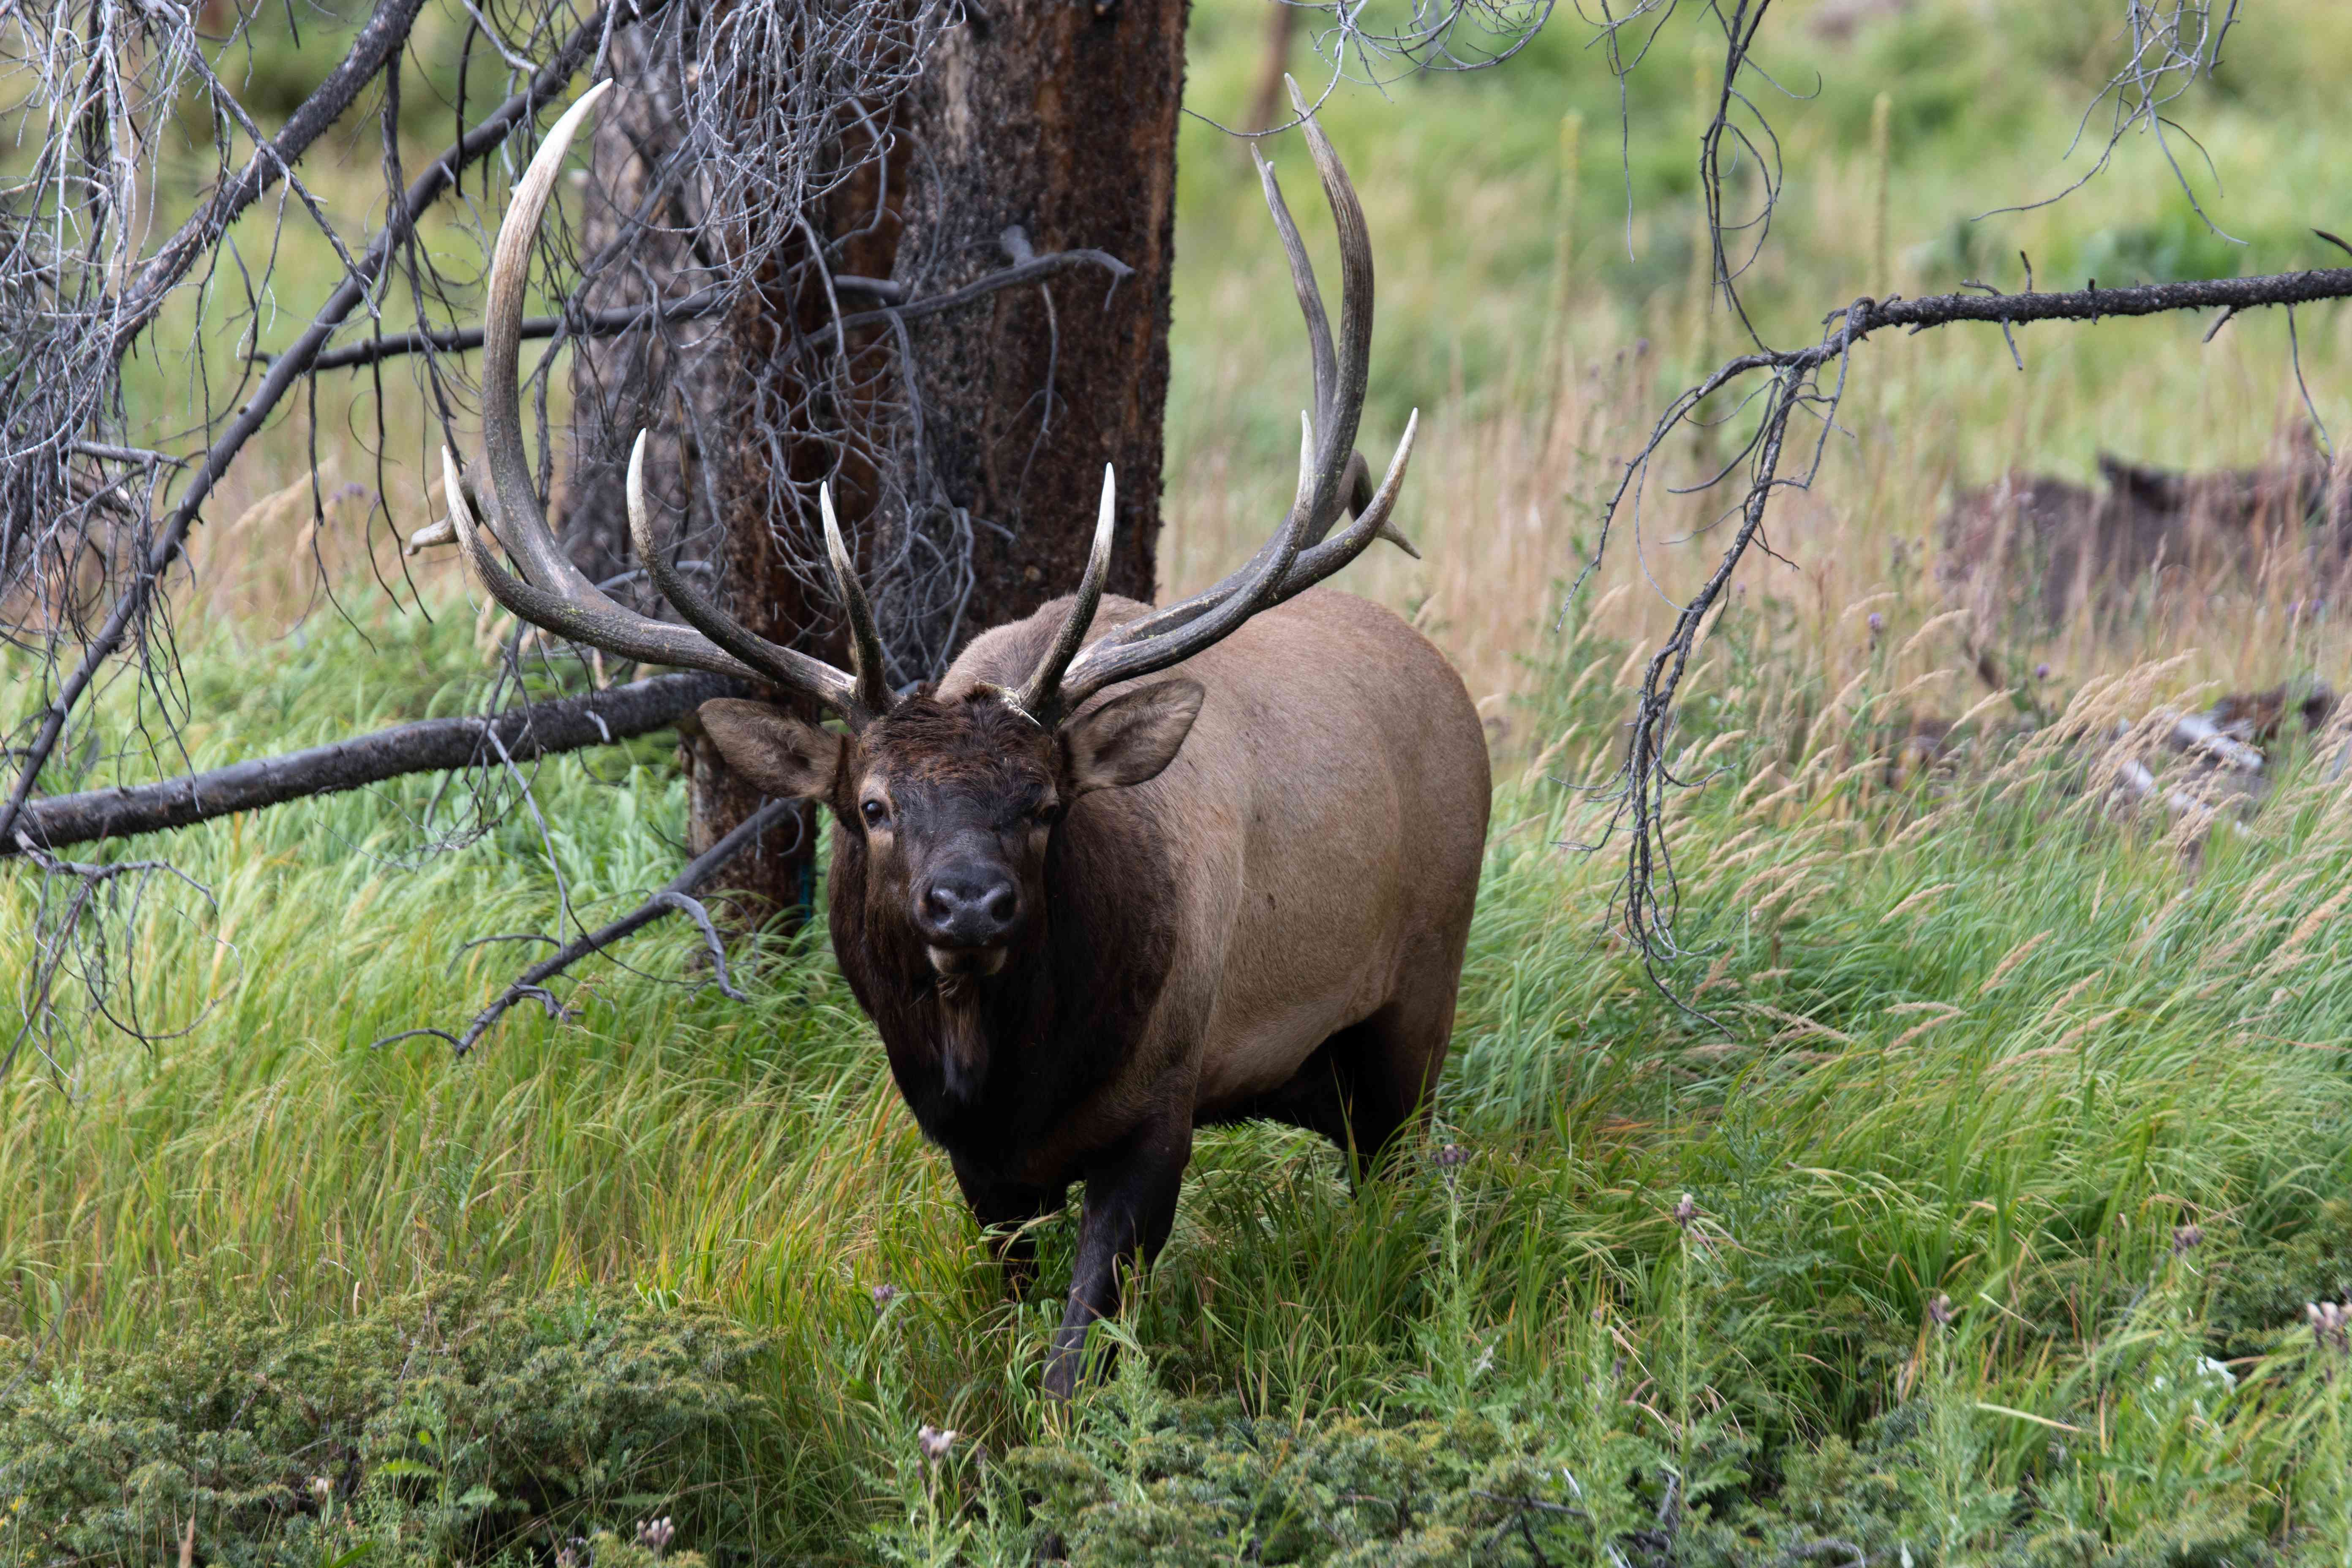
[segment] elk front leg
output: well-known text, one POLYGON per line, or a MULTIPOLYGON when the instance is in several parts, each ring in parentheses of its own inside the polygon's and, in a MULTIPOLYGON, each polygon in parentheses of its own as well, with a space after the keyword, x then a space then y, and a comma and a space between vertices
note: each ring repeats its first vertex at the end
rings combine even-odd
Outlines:
POLYGON ((1146 1128, 1112 1157, 1087 1173, 1077 1252, 1065 1319, 1056 1332, 1043 1386, 1050 1397, 1071 1397, 1082 1373, 1087 1330, 1096 1320, 1115 1315, 1119 1306, 1122 1269, 1148 1267, 1165 1242, 1171 1227, 1193 1134, 1188 1117, 1183 1122, 1146 1128))
POLYGON ((1061 1210, 1066 1204, 1066 1187, 1037 1187, 994 1180, 982 1172, 971 1170, 959 1161, 953 1167, 968 1205, 984 1232, 998 1232, 988 1238, 994 1256, 1003 1268, 1007 1294, 1016 1300, 1024 1299, 1034 1270, 1035 1237, 1031 1222, 1061 1210))

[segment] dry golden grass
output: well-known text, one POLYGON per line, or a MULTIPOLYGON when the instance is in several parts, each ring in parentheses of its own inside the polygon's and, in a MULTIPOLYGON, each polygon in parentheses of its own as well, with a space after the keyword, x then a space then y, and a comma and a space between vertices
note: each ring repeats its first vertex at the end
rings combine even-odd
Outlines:
MULTIPOLYGON (((2080 367, 2049 328, 2023 376, 2010 367, 1997 334, 1947 328, 1940 336, 1867 345, 1814 489, 1777 498, 1766 531, 1773 554, 1754 551, 1735 579, 1728 615, 1752 618, 1766 599, 1786 606, 1772 626, 1776 650, 1834 692, 1868 668, 1916 685, 1916 708, 1956 717, 1984 695, 1964 647, 1988 618, 1948 583, 1937 521, 1959 490, 2015 467, 2054 467, 2033 438, 2037 427, 2096 420, 2095 409, 2068 401, 2080 367)), ((1402 521, 1424 559, 1378 547, 1342 579, 1342 586, 1397 607, 1448 650, 1486 711, 1541 682, 1565 649, 1559 634, 1567 588, 1596 536, 1599 506, 1680 376, 1658 372, 1654 349, 1604 339, 1570 353, 1556 385, 1507 402, 1454 392, 1425 416, 1402 521)), ((2198 689, 2244 690, 2316 673, 2341 685, 2345 640, 2331 623, 2289 613, 2316 593, 2283 553, 2252 581, 2226 575, 2169 589, 2145 615, 2096 621, 2086 605, 2049 635, 2002 646, 2024 671, 2046 660, 2054 694, 2098 677, 2166 660, 2166 697, 2198 689)), ((1681 434, 1669 442, 1635 511, 1624 507, 1582 601, 1601 634, 1646 649, 1670 627, 1675 609, 1713 567, 1741 487, 1730 482, 1704 497, 1668 494, 1735 450, 1734 425, 1708 440, 1681 434)), ((2187 321, 2100 331, 2138 340, 2140 395, 2182 410, 2192 435, 2174 446, 2184 467, 2261 463, 2304 418, 2283 347, 2260 327, 2186 360, 2174 352, 2197 328, 2187 321)), ((1263 538, 1289 488, 1286 475, 1237 471, 1231 454, 1209 452, 1177 468, 1170 484, 1161 568, 1171 594, 1192 592, 1228 570, 1263 538)), ((2161 459, 2168 448, 2117 429, 2118 447, 2161 459)), ((1366 430, 1367 454, 1382 456, 1390 433, 1366 430)), ((1631 659, 1611 678, 1630 691, 1640 668, 1631 659)))

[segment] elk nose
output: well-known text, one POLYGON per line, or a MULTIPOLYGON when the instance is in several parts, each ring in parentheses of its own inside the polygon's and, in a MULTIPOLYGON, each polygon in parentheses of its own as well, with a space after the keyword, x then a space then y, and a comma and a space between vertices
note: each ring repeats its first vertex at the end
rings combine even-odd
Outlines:
POLYGON ((925 934, 935 943, 956 946, 985 946, 1002 941, 1013 923, 1019 908, 1018 891, 1010 878, 992 868, 973 866, 952 868, 933 878, 924 894, 922 914, 925 934))

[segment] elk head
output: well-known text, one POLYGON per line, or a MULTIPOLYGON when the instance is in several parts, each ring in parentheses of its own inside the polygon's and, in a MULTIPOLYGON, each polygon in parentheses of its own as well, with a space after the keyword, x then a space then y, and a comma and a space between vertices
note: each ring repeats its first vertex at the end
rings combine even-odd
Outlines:
POLYGON ((1372 298, 1370 248, 1355 194, 1331 146, 1291 88, 1338 230, 1343 268, 1337 344, 1305 249, 1265 161, 1257 160, 1265 195, 1285 245, 1313 355, 1315 412, 1304 416, 1296 498, 1276 535, 1240 570, 1201 595, 1127 620, 1090 641, 1113 542, 1114 480, 1108 467, 1089 561, 1055 637, 1018 689, 984 686, 950 700, 926 687, 901 697, 890 690, 876 622, 824 487, 819 500, 830 563, 850 631, 850 670, 775 644, 740 624, 667 560, 654 537, 644 489, 642 434, 629 463, 627 497, 633 540, 650 579, 687 625, 657 621, 619 605, 580 574, 548 530, 524 450, 518 393, 520 320, 528 251, 569 143, 609 82, 592 88, 558 121, 516 189, 494 252, 484 331, 484 442, 497 542, 515 560, 520 577, 501 564, 474 517, 455 457, 443 450, 445 495, 464 555, 487 591, 522 621, 635 660, 715 671, 815 704, 842 723, 835 732, 764 701, 728 699, 704 704, 700 721, 730 765, 772 795, 824 800, 839 821, 835 852, 866 858, 868 921, 919 941, 936 972, 957 979, 994 974, 1041 919, 1046 850, 1065 812, 1087 792, 1146 783, 1175 758, 1202 706, 1202 687, 1181 678, 1131 688, 1089 707, 1098 694, 1191 658, 1262 611, 1330 576, 1381 536, 1404 542, 1388 525, 1418 426, 1414 415, 1377 490, 1353 445, 1366 386, 1372 298), (1327 539, 1343 507, 1357 513, 1347 527, 1327 539))
MULTIPOLYGON (((1044 865, 1052 833, 1074 801, 1093 790, 1137 784, 1158 775, 1181 748, 1203 699, 1199 684, 1181 678, 1148 684, 1051 725, 1037 716, 1057 703, 1051 683, 1034 677, 1019 693, 985 686, 957 700, 920 689, 843 733, 819 727, 766 702, 721 699, 702 705, 701 722, 730 764, 771 795, 823 799, 836 816, 840 845, 863 858, 868 930, 880 923, 915 933, 936 973, 946 977, 992 975, 1030 931, 1044 903, 1044 865)), ((1107 469, 1093 554, 1063 637, 1071 640, 1092 621, 1108 563, 1116 496, 1107 469)), ((830 548, 853 604, 859 603, 827 495, 820 497, 830 548)))

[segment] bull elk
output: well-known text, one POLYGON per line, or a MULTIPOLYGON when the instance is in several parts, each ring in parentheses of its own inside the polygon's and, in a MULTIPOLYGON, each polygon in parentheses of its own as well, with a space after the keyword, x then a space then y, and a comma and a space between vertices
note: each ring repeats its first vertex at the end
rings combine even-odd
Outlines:
POLYGON ((502 567, 473 517, 455 458, 443 451, 445 493, 464 557, 487 591, 524 622, 625 658, 723 673, 822 706, 844 727, 827 731, 766 701, 713 700, 698 718, 728 763, 772 796, 819 799, 833 812, 828 921, 839 964, 883 1040, 896 1081, 925 1135, 946 1151, 971 1210, 996 1239, 1016 1290, 1034 1261, 1024 1224, 1062 1208, 1074 1181, 1086 1185, 1073 1279, 1045 1378, 1063 1396, 1076 1384, 1088 1324, 1117 1309, 1124 1268, 1148 1264, 1169 1235, 1197 1126, 1268 1117, 1326 1134, 1351 1154, 1358 1173, 1424 1110, 1447 1051, 1487 823, 1489 780, 1482 728, 1459 677, 1432 645, 1389 611, 1319 584, 1387 532, 1418 416, 1369 496, 1353 445, 1365 391, 1373 298, 1370 244, 1348 175, 1311 117, 1304 129, 1339 233, 1343 283, 1336 343, 1302 242, 1262 159, 1264 191, 1286 249, 1313 354, 1315 413, 1305 420, 1296 498, 1279 529, 1244 568, 1197 596, 1158 609, 1102 593, 1114 519, 1110 472, 1078 592, 975 637, 936 685, 892 692, 873 616, 824 491, 824 538, 850 634, 849 670, 770 642, 733 619, 657 550, 643 490, 643 436, 628 468, 627 507, 641 563, 684 626, 629 612, 580 574, 548 529, 526 459, 516 390, 525 257, 566 149, 602 85, 562 116, 517 187, 497 242, 486 310, 483 431, 495 539, 520 571, 502 567))

